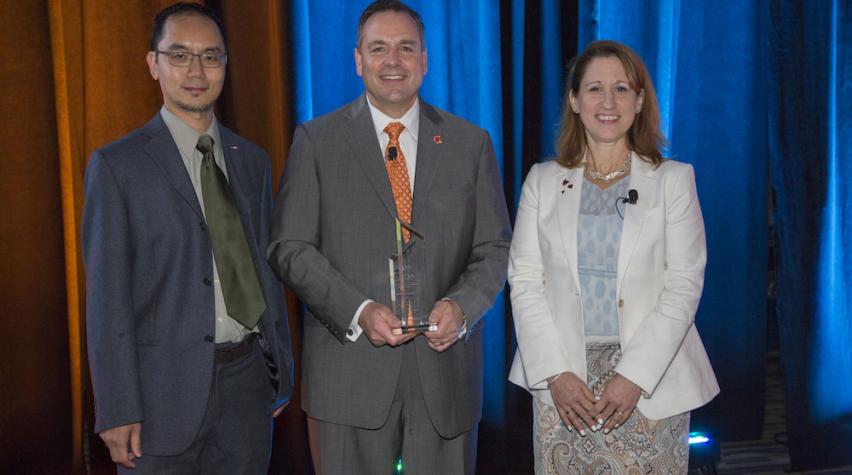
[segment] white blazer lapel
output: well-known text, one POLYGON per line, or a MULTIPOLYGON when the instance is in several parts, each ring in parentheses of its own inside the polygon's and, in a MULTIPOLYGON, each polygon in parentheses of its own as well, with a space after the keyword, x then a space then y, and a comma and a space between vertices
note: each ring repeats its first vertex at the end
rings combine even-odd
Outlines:
POLYGON ((574 283, 579 286, 579 280, 577 256, 577 229, 583 182, 583 168, 568 169, 554 177, 555 199, 557 203, 557 213, 564 254, 568 259, 574 283))
POLYGON ((632 258, 639 238, 642 233, 645 220, 648 211, 656 206, 656 193, 657 181, 654 175, 655 167, 640 158, 635 152, 631 152, 631 172, 629 188, 638 192, 638 199, 635 205, 626 204, 624 210, 624 220, 618 259, 617 276, 617 295, 621 296, 621 291, 623 280, 632 258))

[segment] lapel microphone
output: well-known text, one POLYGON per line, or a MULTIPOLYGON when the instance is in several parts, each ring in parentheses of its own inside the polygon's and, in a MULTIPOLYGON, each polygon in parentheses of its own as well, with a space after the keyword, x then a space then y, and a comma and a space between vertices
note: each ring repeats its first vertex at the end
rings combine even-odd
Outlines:
POLYGON ((638 191, 634 189, 629 189, 627 197, 617 197, 615 204, 615 208, 620 218, 623 220, 623 216, 619 208, 618 204, 631 204, 635 205, 638 201, 638 191))
POLYGON ((396 146, 392 146, 388 148, 387 155, 387 159, 391 161, 395 160, 397 158, 398 152, 396 146))
POLYGON ((638 191, 634 189, 630 189, 628 192, 628 197, 618 197, 617 200, 620 203, 631 204, 635 205, 638 201, 638 191))

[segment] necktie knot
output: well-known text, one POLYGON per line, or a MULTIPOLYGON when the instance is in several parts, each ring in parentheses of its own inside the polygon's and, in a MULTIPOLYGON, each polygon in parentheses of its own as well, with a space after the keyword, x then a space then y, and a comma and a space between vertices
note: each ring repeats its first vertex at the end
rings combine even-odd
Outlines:
POLYGON ((395 142, 398 141, 400 134, 405 130, 405 126, 400 122, 391 122, 384 128, 384 132, 388 134, 391 142, 395 142))
POLYGON ((202 154, 206 154, 213 153, 213 148, 214 142, 213 138, 209 135, 206 134, 199 137, 196 147, 202 154))

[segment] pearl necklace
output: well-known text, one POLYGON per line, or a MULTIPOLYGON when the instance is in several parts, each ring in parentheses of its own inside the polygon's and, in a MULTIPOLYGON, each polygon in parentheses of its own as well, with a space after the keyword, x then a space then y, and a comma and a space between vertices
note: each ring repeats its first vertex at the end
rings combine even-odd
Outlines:
POLYGON ((630 171, 631 165, 630 154, 629 152, 624 162, 615 170, 605 175, 595 170, 592 170, 587 163, 584 173, 587 178, 593 179, 602 182, 609 182, 626 174, 630 171))

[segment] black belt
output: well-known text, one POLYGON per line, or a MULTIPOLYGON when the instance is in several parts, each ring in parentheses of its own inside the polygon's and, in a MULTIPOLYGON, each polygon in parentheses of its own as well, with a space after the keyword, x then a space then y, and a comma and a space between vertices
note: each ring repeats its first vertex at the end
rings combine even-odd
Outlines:
POLYGON ((236 360, 248 354, 252 351, 254 343, 258 335, 257 333, 251 333, 243 339, 244 340, 233 346, 220 349, 217 348, 214 352, 214 364, 225 364, 236 360))

